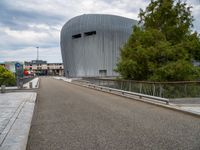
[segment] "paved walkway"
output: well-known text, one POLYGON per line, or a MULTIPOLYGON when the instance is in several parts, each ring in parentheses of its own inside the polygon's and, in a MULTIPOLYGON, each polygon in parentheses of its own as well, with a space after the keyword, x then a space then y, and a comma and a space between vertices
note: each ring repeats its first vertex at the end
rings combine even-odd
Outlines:
POLYGON ((190 112, 195 113, 199 115, 200 115, 200 105, 195 105, 197 106, 180 106, 181 108, 182 109, 190 112))
POLYGON ((28 135, 31 123, 36 97, 36 93, 31 92, 27 92, 25 93, 10 93, 0 94, 0 150, 22 150, 26 149, 27 139, 28 141, 28 135))
POLYGON ((121 150, 152 149, 156 150, 175 149, 200 149, 200 119, 196 117, 175 111, 136 101, 109 94, 70 84, 63 81, 50 78, 42 78, 41 81, 37 99, 38 101, 36 107, 30 132, 27 150, 65 150, 63 149, 72 150, 121 150))
POLYGON ((179 99, 174 99, 170 100, 171 103, 179 107, 184 110, 192 112, 200 115, 200 98, 181 98, 179 99))

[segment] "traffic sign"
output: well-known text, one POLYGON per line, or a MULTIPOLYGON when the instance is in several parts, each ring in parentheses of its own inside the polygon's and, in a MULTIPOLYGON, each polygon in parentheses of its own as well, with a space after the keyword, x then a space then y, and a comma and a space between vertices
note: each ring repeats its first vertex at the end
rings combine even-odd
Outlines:
POLYGON ((17 70, 20 69, 21 64, 20 63, 16 63, 15 66, 17 70))

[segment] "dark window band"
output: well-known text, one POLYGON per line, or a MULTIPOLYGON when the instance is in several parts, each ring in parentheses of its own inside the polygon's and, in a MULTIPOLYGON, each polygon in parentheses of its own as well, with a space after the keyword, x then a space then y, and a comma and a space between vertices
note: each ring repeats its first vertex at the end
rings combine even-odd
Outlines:
POLYGON ((96 31, 91 31, 89 32, 85 32, 84 35, 87 36, 95 35, 96 33, 96 31))
POLYGON ((72 35, 73 40, 74 39, 79 38, 81 38, 81 34, 75 34, 77 35, 72 35))

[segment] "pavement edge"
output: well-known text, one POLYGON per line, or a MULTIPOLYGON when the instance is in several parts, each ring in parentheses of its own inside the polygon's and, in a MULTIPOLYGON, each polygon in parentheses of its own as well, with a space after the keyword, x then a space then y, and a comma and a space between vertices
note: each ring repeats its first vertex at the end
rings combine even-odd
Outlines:
POLYGON ((4 140, 0 148, 0 150, 26 150, 26 148, 28 140, 29 133, 33 116, 34 109, 37 96, 37 93, 31 92, 31 96, 25 101, 18 114, 16 116, 15 114, 14 122, 13 122, 11 127, 10 128, 7 132, 4 140))

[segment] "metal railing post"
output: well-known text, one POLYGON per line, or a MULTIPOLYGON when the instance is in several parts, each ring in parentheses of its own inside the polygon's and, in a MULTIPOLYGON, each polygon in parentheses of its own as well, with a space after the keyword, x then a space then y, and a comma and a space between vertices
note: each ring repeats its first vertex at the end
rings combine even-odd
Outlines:
POLYGON ((140 83, 140 93, 142 93, 142 83, 140 83))
POLYGON ((185 93, 184 91, 186 98, 187 96, 187 86, 188 85, 184 84, 184 89, 185 93))
POLYGON ((155 84, 153 84, 153 96, 155 96, 155 84))
POLYGON ((129 90, 130 92, 132 87, 131 86, 131 82, 129 82, 129 90))
POLYGON ((162 97, 162 85, 160 83, 159 88, 160 86, 159 90, 160 88, 159 92, 159 96, 162 97))

